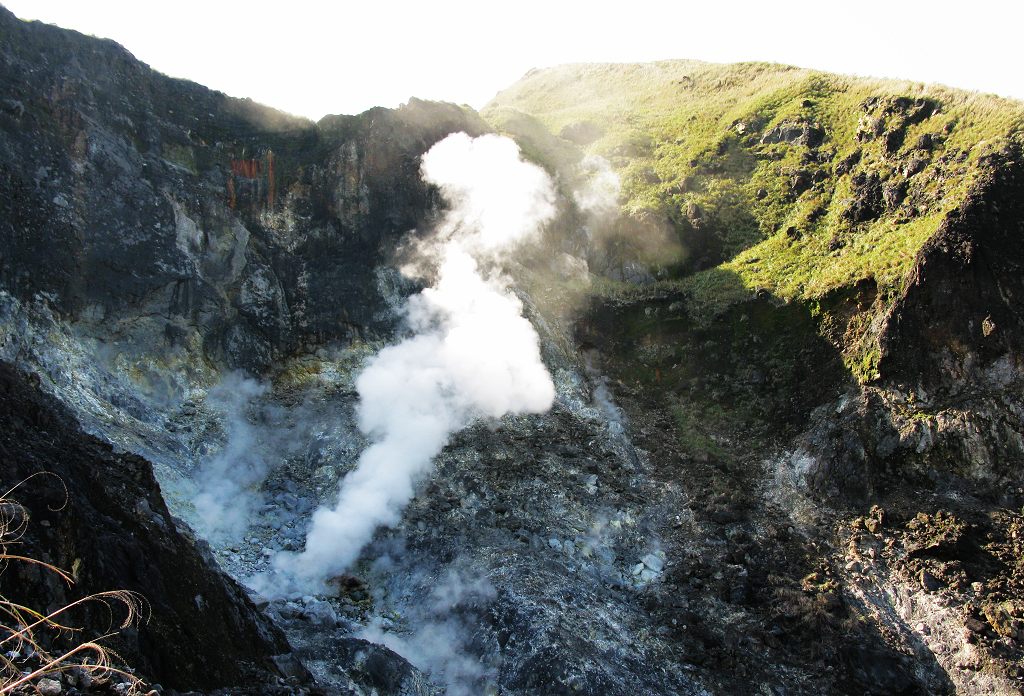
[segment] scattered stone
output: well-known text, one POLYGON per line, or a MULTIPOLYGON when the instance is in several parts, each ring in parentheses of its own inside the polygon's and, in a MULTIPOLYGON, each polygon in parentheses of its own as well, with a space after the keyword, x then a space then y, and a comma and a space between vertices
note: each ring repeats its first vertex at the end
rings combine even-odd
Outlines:
POLYGON ((89 690, 93 684, 93 678, 91 673, 87 670, 77 667, 70 670, 69 675, 75 678, 74 685, 83 690, 89 690))
POLYGON ((280 615, 286 619, 299 617, 301 615, 302 609, 297 603, 290 601, 277 608, 280 615))
POLYGON ((918 157, 914 158, 907 162, 903 169, 903 175, 905 178, 909 178, 923 171, 927 166, 927 160, 923 158, 918 157))
POLYGON ((984 622, 968 615, 964 622, 966 629, 973 633, 980 634, 984 633, 986 625, 984 622))
POLYGON ((639 575, 639 579, 641 583, 646 583, 650 582, 658 577, 658 573, 648 568, 644 568, 639 575))
POLYGON ((660 573, 664 567, 664 560, 656 554, 648 554, 642 558, 641 563, 655 573, 660 573))
POLYGON ((1018 628, 1024 628, 1024 622, 1016 618, 1024 614, 1024 607, 1019 601, 1005 601, 1003 602, 991 602, 984 605, 982 611, 989 624, 1001 637, 1017 638, 1018 628))
POLYGON ((924 589, 929 592, 936 592, 942 588, 942 583, 931 573, 927 570, 921 570, 919 577, 920 583, 923 588, 924 589))
POLYGON ((825 131, 819 124, 805 121, 786 121, 765 133, 761 139, 761 144, 773 144, 785 142, 794 145, 801 145, 812 148, 816 147, 824 141, 825 131))
POLYGON ((295 678, 300 679, 304 678, 307 674, 306 670, 296 656, 290 653, 276 655, 271 658, 278 669, 286 678, 295 678))
POLYGON ((812 184, 812 179, 810 173, 806 171, 801 170, 793 173, 790 178, 789 183, 791 191, 794 195, 798 195, 809 189, 812 184))
POLYGON ((328 627, 334 627, 338 622, 338 618, 337 613, 332 605, 328 602, 323 600, 314 599, 305 603, 305 607, 302 613, 302 617, 315 624, 328 627))
POLYGON ((868 515, 869 518, 875 520, 879 526, 884 526, 886 521, 886 511, 878 505, 873 505, 870 509, 868 515))
POLYGON ((62 686, 60 682, 49 678, 44 678, 39 680, 36 685, 36 688, 41 696, 59 696, 62 692, 62 686))

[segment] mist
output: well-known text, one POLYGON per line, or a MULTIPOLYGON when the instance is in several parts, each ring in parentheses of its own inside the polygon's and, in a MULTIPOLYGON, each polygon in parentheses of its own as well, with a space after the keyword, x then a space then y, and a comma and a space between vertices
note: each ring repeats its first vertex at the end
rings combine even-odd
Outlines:
POLYGON ((583 178, 583 183, 574 190, 573 197, 578 207, 587 217, 588 225, 608 225, 618 217, 621 188, 621 181, 607 160, 597 155, 587 155, 579 164, 580 173, 583 178))
POLYGON ((641 284, 654 281, 653 271, 684 259, 685 253, 677 234, 668 220, 649 212, 624 214, 620 205, 622 186, 620 178, 606 159, 596 155, 587 155, 579 163, 574 174, 573 199, 583 218, 586 243, 582 252, 586 257, 592 271, 615 280, 641 284))
POLYGON ((360 637, 386 646, 429 675, 436 682, 443 685, 448 696, 471 696, 487 692, 487 686, 497 678, 497 670, 473 653, 474 629, 479 623, 479 615, 496 597, 495 590, 485 577, 454 567, 436 577, 413 576, 406 581, 420 586, 428 585, 431 589, 421 601, 402 608, 405 630, 385 631, 378 620, 359 631, 360 637))
POLYGON ((480 417, 496 419, 508 414, 543 413, 551 407, 555 394, 552 379, 541 359, 538 334, 522 313, 523 307, 501 265, 523 245, 537 239, 544 225, 555 216, 555 192, 549 176, 540 168, 523 160, 514 141, 493 134, 474 138, 458 132, 439 142, 422 158, 421 178, 439 189, 450 207, 432 233, 409 244, 410 260, 401 271, 429 282, 429 287, 408 299, 402 311, 411 335, 372 357, 356 380, 358 426, 371 443, 340 484, 335 504, 315 511, 302 553, 279 553, 274 562, 276 574, 270 583, 279 591, 315 591, 352 564, 379 527, 396 524, 416 485, 453 434, 480 417))
POLYGON ((261 498, 256 489, 266 476, 269 465, 257 444, 257 429, 248 421, 247 412, 253 400, 267 392, 267 386, 240 373, 229 373, 207 393, 206 405, 222 413, 225 442, 220 451, 201 464, 195 479, 199 492, 194 499, 199 531, 207 538, 215 540, 235 540, 243 535, 261 498))

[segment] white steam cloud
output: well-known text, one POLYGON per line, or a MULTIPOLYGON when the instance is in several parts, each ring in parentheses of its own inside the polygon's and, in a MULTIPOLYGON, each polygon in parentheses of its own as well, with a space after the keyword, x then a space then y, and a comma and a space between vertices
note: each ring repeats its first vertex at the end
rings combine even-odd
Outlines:
POLYGON ((475 696, 488 692, 488 687, 496 680, 497 670, 474 655, 471 648, 474 626, 479 625, 479 615, 497 595, 485 577, 462 574, 456 569, 449 569, 446 574, 434 579, 433 589, 418 603, 405 609, 402 615, 410 629, 400 632, 383 631, 379 621, 372 623, 360 632, 360 637, 386 646, 406 659, 444 687, 446 696, 475 696))
POLYGON ((199 529, 207 539, 232 540, 242 537, 260 500, 256 488, 266 476, 268 464, 257 445, 257 430, 247 419, 247 411, 252 401, 265 393, 268 389, 265 385, 240 373, 229 373, 207 393, 206 405, 223 412, 226 441, 222 449, 207 461, 203 462, 196 477, 196 484, 200 491, 194 500, 199 529))
POLYGON ((619 200, 621 192, 621 181, 607 160, 597 155, 588 155, 581 161, 579 167, 585 181, 573 193, 576 204, 591 220, 613 220, 619 216, 619 200))
POLYGON ((279 554, 275 560, 278 590, 315 589, 351 565, 379 526, 395 524, 414 491, 414 485, 454 433, 479 417, 498 418, 506 414, 541 413, 550 408, 554 398, 553 382, 541 359, 538 337, 498 263, 523 243, 531 241, 555 214, 553 185, 543 169, 522 160, 517 145, 507 138, 487 135, 474 139, 460 132, 436 144, 422 159, 421 177, 439 188, 451 207, 431 239, 416 245, 417 262, 403 271, 430 274, 434 284, 408 300, 404 310, 413 336, 376 354, 357 379, 359 427, 373 443, 361 454, 357 465, 342 481, 335 505, 315 511, 304 549, 300 554, 279 554))
POLYGON ((602 374, 594 367, 592 354, 586 354, 585 359, 585 370, 590 379, 593 386, 592 393, 593 403, 605 419, 610 434, 614 436, 621 436, 625 434, 626 417, 623 411, 614 402, 608 382, 608 378, 602 374))

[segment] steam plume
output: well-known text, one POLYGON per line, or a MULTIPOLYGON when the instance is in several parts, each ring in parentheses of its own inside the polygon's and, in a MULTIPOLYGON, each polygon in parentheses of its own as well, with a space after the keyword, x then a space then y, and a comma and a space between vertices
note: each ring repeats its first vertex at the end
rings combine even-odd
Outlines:
POLYGON ((551 407, 555 389, 540 356, 538 335, 522 313, 522 304, 510 289, 510 280, 501 271, 499 263, 521 244, 534 238, 555 213, 553 185, 543 170, 520 159, 518 147, 509 139, 490 135, 474 139, 459 132, 436 144, 422 159, 421 177, 439 188, 451 207, 432 237, 416 246, 417 259, 403 271, 434 277, 433 285, 407 300, 404 312, 414 335, 374 356, 357 379, 359 427, 373 442, 361 455, 355 468, 343 479, 335 506, 315 511, 303 553, 278 555, 274 563, 286 583, 310 590, 350 566, 379 526, 395 524, 414 491, 414 485, 453 434, 478 417, 498 418, 506 414, 541 413, 551 407))
MULTIPOLYGON (((431 590, 417 603, 403 608, 402 614, 411 630, 403 633, 385 632, 377 622, 372 623, 360 632, 360 637, 386 646, 407 659, 418 668, 428 673, 434 681, 444 685, 446 696, 473 696, 487 692, 487 684, 496 677, 496 670, 472 654, 473 628, 479 625, 479 616, 496 596, 496 592, 485 577, 464 573, 452 567, 445 574, 431 579, 431 590)), ((412 577, 405 582, 421 582, 426 578, 412 577)))
POLYGON ((269 467, 257 444, 257 431, 245 415, 251 402, 266 393, 267 386, 239 373, 230 373, 207 394, 207 404, 223 413, 226 442, 219 452, 203 464, 196 478, 199 493, 194 500, 199 528, 207 538, 219 540, 234 540, 242 536, 260 500, 255 488, 265 477, 269 467))

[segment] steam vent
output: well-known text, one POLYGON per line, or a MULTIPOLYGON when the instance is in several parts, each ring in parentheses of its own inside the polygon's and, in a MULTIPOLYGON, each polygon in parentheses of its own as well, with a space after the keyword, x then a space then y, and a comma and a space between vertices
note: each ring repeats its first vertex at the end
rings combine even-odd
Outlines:
POLYGON ((582 64, 533 70, 480 109, 412 98, 400 107, 310 121, 156 72, 117 44, 0 11, 0 493, 0 694, 333 694, 367 696, 599 696, 1024 694, 1024 103, 939 86, 851 77, 767 63, 582 64))

